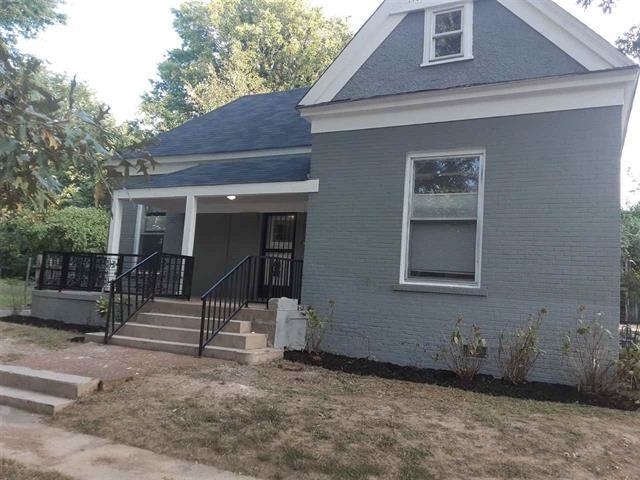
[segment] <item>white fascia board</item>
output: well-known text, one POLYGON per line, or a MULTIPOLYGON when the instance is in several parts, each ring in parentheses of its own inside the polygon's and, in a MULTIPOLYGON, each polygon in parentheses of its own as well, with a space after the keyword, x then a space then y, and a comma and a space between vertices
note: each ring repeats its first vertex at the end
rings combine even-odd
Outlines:
POLYGON ((635 65, 633 61, 620 52, 612 45, 561 7, 551 0, 498 0, 498 2, 533 28, 586 68, 592 71, 635 65))
POLYGON ((128 199, 132 200, 141 199, 157 199, 174 198, 201 197, 217 197, 231 195, 259 195, 282 194, 309 193, 317 193, 319 190, 319 179, 304 181, 225 185, 203 186, 194 186, 159 188, 123 189, 113 192, 113 199, 128 199))
POLYGON ((299 106, 308 106, 332 101, 352 77, 379 46, 400 23, 405 18, 406 14, 392 14, 397 4, 388 0, 383 2, 324 73, 300 102, 299 106))
MULTIPOLYGON (((633 92, 638 73, 637 69, 626 69, 513 82, 391 96, 305 108, 301 110, 302 115, 312 122, 312 133, 321 133, 391 127, 485 118, 621 105, 629 108, 629 93, 633 92)), ((628 112, 623 108, 623 131, 626 126, 628 112)))

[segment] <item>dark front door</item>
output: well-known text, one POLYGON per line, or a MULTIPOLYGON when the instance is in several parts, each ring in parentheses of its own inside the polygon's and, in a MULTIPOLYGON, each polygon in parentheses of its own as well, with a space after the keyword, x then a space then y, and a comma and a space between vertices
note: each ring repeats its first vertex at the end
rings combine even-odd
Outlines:
POLYGON ((261 262, 263 266, 261 292, 261 296, 268 298, 275 298, 291 295, 291 285, 293 265, 289 260, 294 260, 296 237, 297 214, 266 214, 263 235, 262 257, 266 257, 265 261, 261 262))

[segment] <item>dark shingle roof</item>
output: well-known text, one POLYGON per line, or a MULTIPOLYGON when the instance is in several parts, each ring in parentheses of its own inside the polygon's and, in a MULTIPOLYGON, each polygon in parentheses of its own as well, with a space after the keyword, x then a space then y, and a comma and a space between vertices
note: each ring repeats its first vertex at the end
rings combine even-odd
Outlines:
POLYGON ((130 189, 151 188, 162 188, 186 186, 223 185, 251 183, 263 183, 297 181, 307 180, 310 169, 310 155, 305 156, 285 157, 268 157, 201 164, 190 168, 173 173, 143 177, 130 177, 126 182, 126 187, 130 189))
POLYGON ((299 115, 296 106, 307 92, 309 88, 299 88, 288 91, 265 94, 245 96, 202 116, 195 118, 172 130, 158 135, 148 150, 154 156, 167 156, 218 153, 279 148, 311 146, 310 124, 299 115))

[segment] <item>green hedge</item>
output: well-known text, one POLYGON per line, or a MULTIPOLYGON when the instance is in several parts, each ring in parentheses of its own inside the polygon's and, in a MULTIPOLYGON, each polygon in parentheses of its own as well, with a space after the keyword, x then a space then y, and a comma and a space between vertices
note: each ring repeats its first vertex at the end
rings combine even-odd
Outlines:
POLYGON ((30 212, 10 215, 0 219, 0 268, 3 276, 16 276, 20 277, 24 275, 28 256, 34 257, 44 251, 73 251, 104 252, 106 247, 109 229, 110 215, 105 210, 94 208, 67 207, 59 210, 52 210, 43 214, 38 214, 30 212))

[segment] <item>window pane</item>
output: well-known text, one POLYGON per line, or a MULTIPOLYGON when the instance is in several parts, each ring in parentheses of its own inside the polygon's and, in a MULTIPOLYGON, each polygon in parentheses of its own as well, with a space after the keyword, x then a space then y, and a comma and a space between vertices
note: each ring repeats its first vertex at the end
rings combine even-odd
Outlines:
POLYGON ((456 11, 450 12, 435 15, 435 33, 437 34, 461 30, 462 13, 461 9, 456 11))
POLYGON ((460 54, 462 53, 462 43, 461 45, 462 34, 448 35, 450 36, 436 38, 434 39, 435 45, 435 57, 437 58, 460 54))
POLYGON ((420 278, 470 280, 475 279, 476 237, 476 221, 417 221, 411 222, 409 268, 409 277, 420 278))
POLYGON ((166 226, 166 213, 150 213, 145 216, 144 221, 144 231, 147 232, 160 233, 165 232, 166 226))
POLYGON ((477 193, 455 193, 453 194, 420 194, 414 195, 413 205, 412 218, 477 218, 477 206, 478 200, 477 193))
POLYGON ((479 181, 480 157, 461 157, 459 158, 448 158, 440 159, 418 160, 414 162, 415 176, 415 183, 414 194, 420 194, 471 193, 477 193, 479 181))

